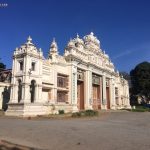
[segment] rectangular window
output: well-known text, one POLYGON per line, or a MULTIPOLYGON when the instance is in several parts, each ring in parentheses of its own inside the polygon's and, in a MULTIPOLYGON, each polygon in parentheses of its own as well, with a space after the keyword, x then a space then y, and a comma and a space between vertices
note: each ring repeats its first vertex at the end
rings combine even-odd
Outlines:
POLYGON ((118 89, 119 88, 115 87, 115 95, 118 96, 118 89))
POLYGON ((84 71, 83 70, 79 70, 78 68, 77 75, 77 80, 84 81, 84 71))
POLYGON ((100 85, 100 76, 93 74, 92 77, 92 83, 98 85, 100 85))
POLYGON ((35 62, 32 62, 31 66, 31 70, 34 71, 35 71, 35 62))
POLYGON ((68 97, 67 92, 63 91, 57 91, 57 102, 67 102, 68 101, 68 97))
POLYGON ((57 86, 63 88, 67 88, 68 86, 68 77, 63 75, 61 75, 59 74, 57 78, 57 86))
POLYGON ((106 87, 109 87, 109 79, 106 79, 106 87))
POLYGON ((23 68, 23 61, 21 61, 19 62, 20 66, 20 69, 22 72, 23 68))

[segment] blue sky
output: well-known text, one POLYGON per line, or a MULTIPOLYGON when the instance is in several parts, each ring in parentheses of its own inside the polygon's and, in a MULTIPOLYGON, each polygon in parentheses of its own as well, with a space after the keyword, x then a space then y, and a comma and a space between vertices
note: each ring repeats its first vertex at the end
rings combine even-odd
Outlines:
POLYGON ((43 50, 45 57, 47 56, 52 39, 55 37, 59 48, 60 54, 63 54, 64 49, 66 45, 70 38, 74 38, 78 32, 81 38, 92 31, 94 32, 101 42, 101 46, 104 51, 108 54, 118 70, 121 71, 126 71, 128 72, 132 69, 139 63, 143 61, 150 61, 150 4, 149 0, 81 0, 0 0, 0 3, 6 3, 9 5, 4 8, 0 7, 0 56, 1 60, 7 65, 7 68, 11 68, 12 62, 12 55, 15 48, 26 42, 27 37, 30 35, 37 46, 43 50))

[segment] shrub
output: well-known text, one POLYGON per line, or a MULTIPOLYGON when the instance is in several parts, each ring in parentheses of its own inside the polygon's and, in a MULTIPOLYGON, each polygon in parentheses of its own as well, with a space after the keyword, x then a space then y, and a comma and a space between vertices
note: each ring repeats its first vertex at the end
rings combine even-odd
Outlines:
POLYGON ((81 112, 74 112, 76 113, 72 113, 72 117, 81 117, 81 112))
POLYGON ((58 110, 59 114, 64 114, 64 110, 58 110))
POLYGON ((85 112, 85 116, 97 116, 98 115, 98 111, 92 110, 86 110, 85 112))
POLYGON ((93 116, 97 116, 98 115, 98 111, 92 110, 87 110, 83 111, 72 113, 72 117, 82 117, 93 116))

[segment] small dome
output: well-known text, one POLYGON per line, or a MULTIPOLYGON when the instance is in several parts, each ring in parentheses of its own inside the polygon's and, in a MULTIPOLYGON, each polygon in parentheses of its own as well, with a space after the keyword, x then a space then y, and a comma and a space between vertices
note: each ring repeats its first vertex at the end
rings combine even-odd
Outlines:
POLYGON ((58 47, 56 42, 54 38, 53 39, 53 40, 51 44, 49 52, 49 56, 51 57, 51 55, 58 55, 58 47))
POLYGON ((50 48, 56 48, 57 50, 58 47, 56 42, 54 38, 51 44, 50 48))
POLYGON ((93 32, 92 32, 88 35, 84 36, 84 38, 83 38, 85 42, 86 43, 90 43, 91 42, 98 46, 100 46, 100 41, 98 40, 96 36, 95 37, 93 32))
POLYGON ((92 32, 88 35, 84 36, 84 40, 88 42, 93 41, 95 40, 94 33, 92 32))
POLYGON ((75 45, 72 39, 71 38, 67 45, 69 47, 74 47, 75 45))
POLYGON ((77 33, 77 37, 73 39, 73 41, 75 44, 79 44, 83 45, 84 43, 85 42, 81 39, 80 39, 78 34, 77 33))

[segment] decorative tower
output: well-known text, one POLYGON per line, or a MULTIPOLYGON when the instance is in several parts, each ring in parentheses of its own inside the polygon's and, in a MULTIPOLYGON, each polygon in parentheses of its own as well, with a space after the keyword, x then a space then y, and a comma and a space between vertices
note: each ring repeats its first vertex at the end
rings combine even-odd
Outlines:
POLYGON ((31 114, 34 115, 43 113, 39 104, 42 102, 41 93, 42 95, 42 64, 43 54, 41 50, 42 49, 37 49, 35 45, 32 42, 32 38, 29 36, 26 43, 21 46, 20 48, 16 48, 14 52, 13 59, 12 74, 11 89, 11 93, 10 100, 8 104, 8 110, 6 111, 6 115, 14 115, 27 116, 31 114))
POLYGON ((49 57, 53 63, 56 63, 57 61, 58 52, 58 48, 57 44, 55 40, 55 38, 54 38, 51 44, 49 52, 49 57))

